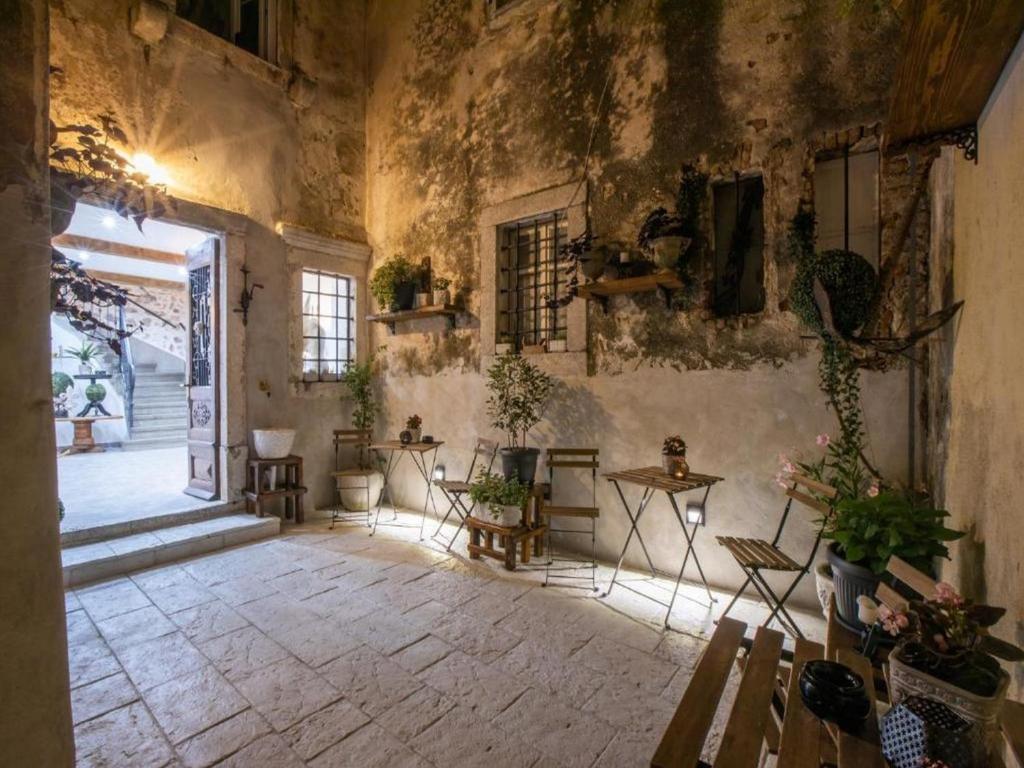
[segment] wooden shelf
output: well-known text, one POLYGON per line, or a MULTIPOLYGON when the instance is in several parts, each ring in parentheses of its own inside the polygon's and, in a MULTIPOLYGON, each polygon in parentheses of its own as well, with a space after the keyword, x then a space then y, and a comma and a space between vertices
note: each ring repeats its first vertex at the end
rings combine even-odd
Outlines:
POLYGON ((369 315, 365 316, 367 321, 383 323, 388 326, 390 333, 395 333, 396 323, 439 317, 445 317, 448 329, 453 329, 455 325, 455 319, 459 312, 457 308, 451 305, 432 305, 415 309, 369 315))
POLYGON ((672 291, 684 288, 683 284, 673 271, 664 270, 644 276, 601 281, 583 285, 578 290, 578 295, 588 300, 601 303, 603 309, 607 310, 607 301, 610 296, 658 291, 662 293, 666 306, 670 305, 672 291))

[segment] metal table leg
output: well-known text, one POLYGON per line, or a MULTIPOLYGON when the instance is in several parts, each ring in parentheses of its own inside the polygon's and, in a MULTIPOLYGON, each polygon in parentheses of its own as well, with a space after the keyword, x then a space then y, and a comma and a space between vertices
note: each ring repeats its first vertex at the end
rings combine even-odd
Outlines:
POLYGON ((423 540, 423 533, 427 511, 428 501, 433 508, 436 518, 438 514, 432 493, 432 486, 431 479, 436 462, 437 454, 437 449, 432 450, 432 463, 428 473, 425 455, 420 454, 417 460, 417 454, 413 453, 413 461, 424 480, 426 484, 427 489, 422 512, 419 540, 423 540))
POLYGON ((377 528, 385 494, 387 494, 389 500, 394 510, 394 502, 390 490, 390 478, 401 457, 401 453, 397 454, 399 459, 395 460, 396 452, 393 450, 389 452, 387 463, 383 473, 383 487, 379 498, 373 527, 369 535, 373 537, 377 528))
POLYGON ((638 528, 638 523, 650 499, 653 495, 653 489, 645 488, 643 496, 638 506, 636 516, 634 517, 624 496, 617 480, 611 480, 615 486, 631 524, 631 527, 617 563, 613 576, 608 588, 602 596, 607 597, 611 592, 615 584, 634 532, 640 542, 652 573, 652 577, 656 575, 653 564, 644 544, 638 528))
MULTIPOLYGON (((664 628, 669 628, 669 624, 671 613, 686 566, 691 553, 711 603, 718 602, 711 593, 694 547, 694 542, 699 523, 694 523, 692 534, 687 527, 684 519, 680 512, 674 494, 666 492, 674 512, 682 528, 687 544, 687 549, 675 583, 673 593, 665 620, 664 628)), ((706 508, 706 503, 710 490, 710 485, 706 491, 701 505, 702 513, 706 508)))

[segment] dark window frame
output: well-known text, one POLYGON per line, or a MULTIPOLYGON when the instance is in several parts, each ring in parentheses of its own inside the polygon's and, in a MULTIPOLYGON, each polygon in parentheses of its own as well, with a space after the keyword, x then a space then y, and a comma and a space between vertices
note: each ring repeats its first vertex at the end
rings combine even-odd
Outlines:
POLYGON ((764 211, 764 179, 762 174, 737 174, 732 179, 719 181, 711 185, 713 214, 712 223, 714 230, 712 305, 716 317, 729 317, 762 313, 766 304, 766 292, 764 282, 765 244, 764 211), (749 203, 752 207, 751 215, 752 241, 746 252, 737 278, 732 278, 725 272, 729 267, 728 260, 733 244, 733 238, 739 230, 743 209, 749 203), (757 272, 756 284, 759 289, 753 297, 743 287, 748 284, 743 280, 751 268, 757 272), (719 216, 731 211, 731 222, 721 222, 719 216), (733 194, 727 212, 722 201, 733 194))
POLYGON ((355 277, 313 268, 303 268, 301 278, 302 367, 303 381, 327 382, 340 381, 349 367, 357 359, 355 277), (320 296, 335 298, 334 314, 324 314, 320 309, 320 296), (306 318, 316 319, 320 332, 314 336, 306 333, 306 318), (335 342, 335 353, 333 357, 323 357, 322 342, 335 342), (335 328, 334 336, 322 332, 321 320, 333 320, 335 328), (306 357, 306 343, 313 340, 317 341, 317 356, 313 358, 306 357), (318 296, 316 313, 306 311, 307 296, 318 296), (324 291, 321 278, 337 280, 335 292, 324 291), (306 276, 317 276, 317 291, 306 289, 306 276), (337 370, 324 373, 323 363, 333 363, 337 370), (342 301, 346 302, 347 310, 342 317, 341 311, 342 301), (316 371, 310 371, 306 366, 315 361, 316 371), (341 352, 343 344, 347 352, 344 356, 341 352))
POLYGON ((216 8, 217 0, 195 0, 194 6, 179 3, 175 10, 176 15, 212 35, 275 66, 278 59, 278 15, 281 5, 280 0, 221 0, 222 8, 216 8), (255 18, 256 29, 247 26, 245 21, 250 18, 255 18), (198 16, 207 8, 209 12, 205 19, 198 16), (212 25, 216 19, 217 26, 212 25))

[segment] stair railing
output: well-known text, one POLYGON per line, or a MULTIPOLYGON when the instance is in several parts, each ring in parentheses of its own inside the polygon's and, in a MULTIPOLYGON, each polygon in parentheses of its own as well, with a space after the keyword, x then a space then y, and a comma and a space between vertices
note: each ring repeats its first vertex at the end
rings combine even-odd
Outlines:
MULTIPOLYGON (((131 431, 134 425, 134 400, 135 378, 135 366, 132 353, 130 336, 124 336, 121 341, 122 353, 119 357, 119 368, 123 383, 124 391, 124 406, 126 425, 128 429, 129 439, 131 435, 131 431)), ((120 331, 126 331, 126 323, 124 307, 119 305, 118 309, 117 326, 120 331)))

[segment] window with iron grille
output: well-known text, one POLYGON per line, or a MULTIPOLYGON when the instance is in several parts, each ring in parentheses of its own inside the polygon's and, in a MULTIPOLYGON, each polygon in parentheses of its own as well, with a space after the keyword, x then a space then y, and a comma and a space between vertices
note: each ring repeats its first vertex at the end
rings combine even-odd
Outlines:
POLYGON ((312 269, 304 269, 302 275, 303 374, 305 381, 337 381, 346 372, 356 353, 355 328, 355 287, 353 278, 312 269))
POLYGON ((546 339, 564 338, 567 330, 566 307, 550 307, 548 299, 557 299, 563 290, 560 248, 567 240, 567 220, 564 212, 560 211, 501 225, 498 229, 498 343, 513 343, 515 350, 521 350, 526 345, 535 345, 546 339))

